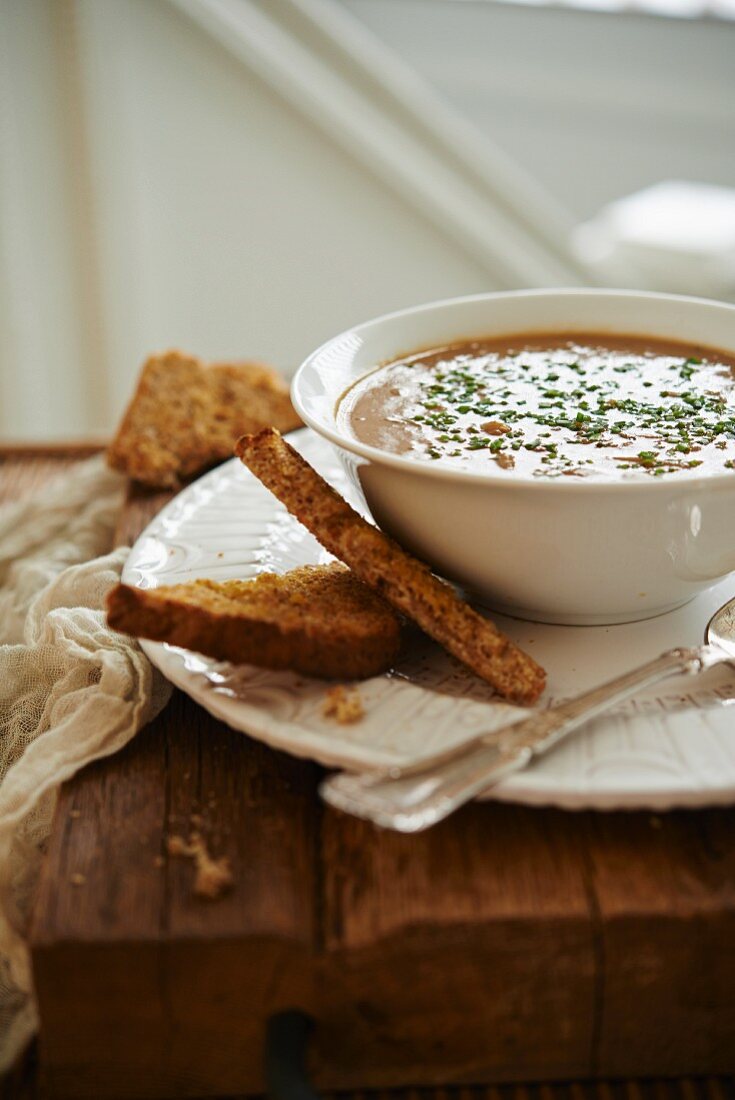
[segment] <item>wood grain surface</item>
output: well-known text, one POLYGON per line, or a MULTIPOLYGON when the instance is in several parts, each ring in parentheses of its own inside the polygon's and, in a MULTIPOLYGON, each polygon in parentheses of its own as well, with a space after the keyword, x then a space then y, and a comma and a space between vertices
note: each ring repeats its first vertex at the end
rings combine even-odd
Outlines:
MULTIPOLYGON (((31 932, 41 1017, 40 1058, 47 1094, 54 1097, 230 1096, 262 1090, 262 1046, 266 1018, 279 1008, 302 1007, 317 1021, 309 1054, 313 1078, 325 1090, 466 1085, 420 1095, 503 1100, 519 1097, 712 1097, 730 1096, 735 1056, 735 819, 730 809, 655 815, 643 813, 590 814, 477 803, 427 833, 409 837, 386 833, 322 807, 316 796, 319 768, 272 751, 221 725, 177 691, 168 709, 121 754, 87 769, 61 791, 31 932), (235 879, 232 891, 214 902, 194 896, 191 861, 167 856, 167 838, 186 834, 195 815, 215 856, 229 856, 235 879), (600 1078, 666 1077, 686 1075, 677 1085, 628 1083, 480 1089, 476 1084, 600 1078)), ((130 541, 165 498, 132 496, 120 524, 120 539, 130 541)), ((39 484, 30 469, 21 484, 39 484)))
MULTIPOLYGON (((735 1079, 724 1077, 701 1077, 673 1079, 623 1079, 615 1081, 516 1084, 501 1086, 448 1087, 415 1089, 387 1089, 369 1092, 339 1093, 324 1093, 324 1100, 735 1100, 735 1079)), ((43 1100, 47 1093, 41 1086, 37 1070, 37 1052, 34 1045, 13 1071, 0 1081, 0 1100, 43 1100)), ((233 1100, 247 1100, 246 1095, 241 1094, 233 1100)), ((198 1100, 219 1100, 209 1095, 198 1100)))

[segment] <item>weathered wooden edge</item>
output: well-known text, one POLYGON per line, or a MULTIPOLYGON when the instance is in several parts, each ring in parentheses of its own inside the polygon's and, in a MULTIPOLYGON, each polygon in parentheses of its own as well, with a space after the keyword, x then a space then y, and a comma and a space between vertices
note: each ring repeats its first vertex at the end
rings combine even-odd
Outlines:
POLYGON ((30 441, 0 441, 0 461, 11 459, 56 459, 71 460, 85 458, 104 451, 107 445, 107 440, 102 438, 46 443, 30 441))

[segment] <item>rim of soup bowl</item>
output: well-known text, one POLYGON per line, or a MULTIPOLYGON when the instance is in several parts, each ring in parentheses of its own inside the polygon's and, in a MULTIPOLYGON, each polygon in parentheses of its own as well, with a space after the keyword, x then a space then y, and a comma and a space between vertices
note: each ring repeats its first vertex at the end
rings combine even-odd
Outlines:
MULTIPOLYGON (((447 298, 387 313, 344 330, 323 343, 306 358, 295 373, 291 385, 291 396, 294 407, 307 426, 336 446, 371 462, 437 480, 491 486, 498 489, 587 493, 596 492, 659 492, 679 489, 684 491, 728 485, 735 490, 735 470, 689 475, 678 480, 655 478, 643 480, 567 478, 542 478, 527 474, 509 475, 493 470, 486 473, 431 463, 383 450, 365 443, 340 430, 336 416, 336 409, 344 392, 383 363, 379 363, 358 374, 345 389, 335 396, 329 425, 311 413, 300 391, 305 377, 312 371, 319 375, 319 361, 331 349, 352 336, 357 337, 376 329, 387 321, 430 313, 441 307, 487 301, 492 302, 523 298, 534 299, 547 297, 594 297, 611 299, 646 300, 692 305, 699 308, 732 315, 735 336, 735 304, 691 296, 643 291, 600 288, 575 288, 571 287, 495 292, 447 298)), ((686 338, 670 337, 675 341, 687 342, 686 338)), ((575 332, 573 328, 565 326, 565 332, 575 332)), ((735 346, 730 354, 735 356, 735 346)))

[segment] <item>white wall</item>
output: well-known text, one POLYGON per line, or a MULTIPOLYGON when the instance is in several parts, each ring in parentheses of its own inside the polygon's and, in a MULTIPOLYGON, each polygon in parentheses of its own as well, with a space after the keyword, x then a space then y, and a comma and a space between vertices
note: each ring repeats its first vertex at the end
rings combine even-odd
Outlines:
POLYGON ((177 344, 207 357, 262 357, 290 372, 317 343, 355 320, 436 297, 510 286, 584 282, 589 276, 568 255, 565 235, 574 222, 619 193, 672 173, 734 184, 732 26, 441 0, 159 0, 4 0, 0 41, 0 436, 50 438, 109 431, 119 416, 143 357, 155 349, 177 344), (203 27, 206 13, 227 15, 217 41, 203 27), (248 25, 243 48, 236 48, 238 18, 248 25), (374 43, 356 33, 368 24, 378 37, 374 43), (534 181, 536 176, 558 196, 555 204, 534 181), (399 62, 385 55, 381 40, 393 47, 399 62), (414 71, 439 93, 433 99, 414 71))
POLYGON ((97 348, 90 304, 92 292, 87 279, 89 250, 84 211, 85 194, 79 169, 78 131, 68 105, 72 94, 66 62, 69 46, 61 5, 46 0, 3 3, 0 32, 0 431, 6 434, 40 436, 67 431, 70 435, 88 428, 93 412, 97 348))
POLYGON ((611 200, 665 178, 693 179, 735 187, 735 21, 687 19, 465 0, 343 0, 347 7, 421 73, 491 141, 499 144, 560 200, 579 222, 611 200))
POLYGON ((423 300, 491 288, 498 281, 459 244, 394 192, 175 8, 162 0, 27 0, 4 8, 7 95, 3 109, 2 276, 6 283, 3 305, 0 428, 4 437, 63 436, 110 429, 119 416, 143 357, 152 350, 176 344, 207 357, 262 357, 290 372, 310 349, 351 322, 423 300))
POLYGON ((91 124, 101 191, 97 219, 111 306, 106 326, 113 377, 112 408, 120 408, 141 357, 151 348, 178 344, 211 357, 261 356, 290 371, 318 342, 362 317, 432 297, 481 289, 488 284, 485 272, 452 249, 441 237, 272 94, 251 74, 183 17, 160 3, 131 0, 113 5, 91 0, 84 6, 90 75, 100 93, 94 100, 91 124))

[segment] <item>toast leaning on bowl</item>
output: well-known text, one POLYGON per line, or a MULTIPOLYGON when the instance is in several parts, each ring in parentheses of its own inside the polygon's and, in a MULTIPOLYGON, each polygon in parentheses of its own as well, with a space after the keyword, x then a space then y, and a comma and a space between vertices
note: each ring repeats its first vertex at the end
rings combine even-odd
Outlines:
POLYGON ((363 679, 384 672, 396 659, 400 644, 400 620, 391 607, 339 563, 301 567, 282 575, 264 573, 253 579, 218 582, 203 580, 146 590, 120 584, 107 595, 108 624, 118 631, 191 649, 217 659, 276 669, 290 669, 307 675, 329 679, 363 679))
POLYGON ((193 475, 231 456, 233 447, 239 436, 272 425, 285 432, 300 426, 301 422, 291 404, 287 385, 275 370, 260 363, 244 362, 206 364, 177 350, 149 357, 143 366, 136 390, 107 454, 108 464, 137 481, 154 488, 176 488, 193 475))
POLYGON ((235 451, 244 463, 328 551, 348 565, 356 576, 409 618, 505 697, 517 703, 533 703, 545 687, 545 671, 492 624, 463 601, 450 585, 436 577, 424 563, 418 561, 389 537, 360 517, 338 493, 272 428, 267 428, 239 440, 235 451))

